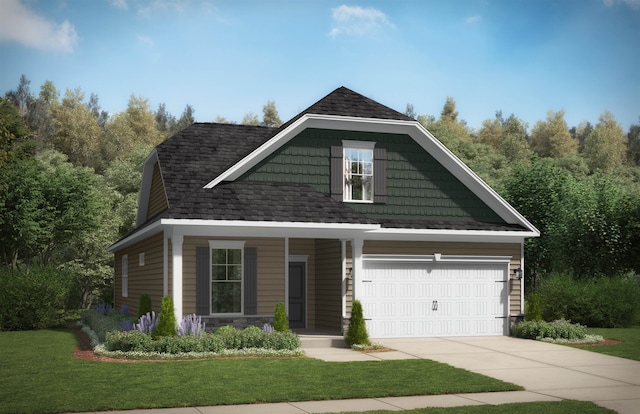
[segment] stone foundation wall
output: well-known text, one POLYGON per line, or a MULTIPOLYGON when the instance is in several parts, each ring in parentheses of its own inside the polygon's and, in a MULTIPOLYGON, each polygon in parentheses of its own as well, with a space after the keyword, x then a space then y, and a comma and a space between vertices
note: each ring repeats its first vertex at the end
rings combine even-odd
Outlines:
POLYGON ((229 325, 234 327, 237 329, 243 329, 250 326, 256 326, 261 328, 266 324, 273 325, 274 320, 274 316, 238 316, 236 317, 202 317, 202 320, 205 324, 205 330, 208 332, 215 332, 219 327, 229 325))

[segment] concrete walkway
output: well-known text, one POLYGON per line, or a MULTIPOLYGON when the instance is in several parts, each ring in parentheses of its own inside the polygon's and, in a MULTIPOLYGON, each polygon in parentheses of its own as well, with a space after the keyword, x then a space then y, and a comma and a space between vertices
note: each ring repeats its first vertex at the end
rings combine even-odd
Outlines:
POLYGON ((397 411, 427 407, 445 407, 469 405, 493 405, 518 402, 553 401, 565 399, 590 401, 623 414, 640 414, 640 362, 600 354, 564 346, 500 336, 459 338, 386 339, 375 341, 395 350, 390 352, 362 353, 341 346, 341 339, 336 337, 304 336, 301 340, 307 356, 330 362, 359 361, 376 361, 396 359, 430 359, 523 386, 526 391, 442 395, 281 403, 118 411, 110 411, 109 414, 255 414, 271 413, 294 414, 352 412, 379 410, 397 411))

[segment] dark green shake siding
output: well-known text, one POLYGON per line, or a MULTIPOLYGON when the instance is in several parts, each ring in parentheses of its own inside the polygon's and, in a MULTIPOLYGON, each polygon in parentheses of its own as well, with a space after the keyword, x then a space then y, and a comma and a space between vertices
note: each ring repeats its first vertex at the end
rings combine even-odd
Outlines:
POLYGON ((330 196, 331 192, 331 146, 342 146, 342 140, 363 141, 374 141, 377 148, 386 148, 386 198, 384 203, 349 203, 350 207, 374 218, 389 218, 415 220, 477 221, 496 223, 505 222, 410 137, 406 135, 311 129, 307 129, 301 133, 242 176, 241 181, 262 181, 307 184, 330 196))

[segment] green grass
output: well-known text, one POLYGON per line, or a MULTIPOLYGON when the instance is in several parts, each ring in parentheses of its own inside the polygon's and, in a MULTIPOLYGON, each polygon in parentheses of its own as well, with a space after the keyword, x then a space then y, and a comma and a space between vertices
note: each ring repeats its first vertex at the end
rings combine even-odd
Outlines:
POLYGON ((613 345, 587 346, 578 347, 581 349, 634 360, 640 361, 640 326, 636 326, 631 328, 589 328, 587 333, 600 335, 608 339, 615 339, 623 342, 622 343, 613 345))
POLYGON ((308 358, 239 358, 196 361, 123 363, 78 360, 71 356, 77 339, 71 329, 0 333, 0 413, 63 412, 165 407, 200 406, 230 404, 334 399, 518 390, 522 387, 429 360, 417 360, 328 363, 308 358))
MULTIPOLYGON (((557 402, 544 402, 516 403, 497 405, 464 406, 460 407, 434 408, 427 408, 402 411, 402 414, 484 414, 488 413, 495 414, 511 414, 515 413, 522 414, 602 414, 616 413, 614 411, 598 406, 590 402, 576 401, 561 401, 557 402)), ((391 411, 372 411, 359 414, 389 414, 394 413, 391 411)))

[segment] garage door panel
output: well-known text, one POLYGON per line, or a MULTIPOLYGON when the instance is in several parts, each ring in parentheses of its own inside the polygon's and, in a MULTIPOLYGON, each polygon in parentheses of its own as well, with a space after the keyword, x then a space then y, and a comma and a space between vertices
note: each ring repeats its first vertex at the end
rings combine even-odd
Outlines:
POLYGON ((507 297, 507 263, 444 263, 368 261, 364 260, 364 278, 367 282, 362 284, 362 295, 358 295, 363 303, 367 327, 371 337, 401 337, 473 335, 500 335, 506 333, 507 297))

